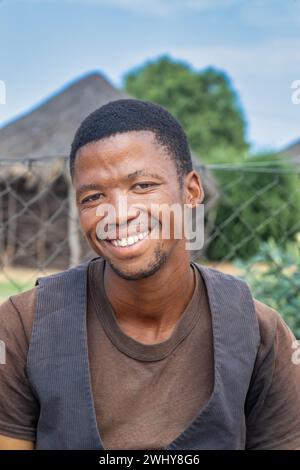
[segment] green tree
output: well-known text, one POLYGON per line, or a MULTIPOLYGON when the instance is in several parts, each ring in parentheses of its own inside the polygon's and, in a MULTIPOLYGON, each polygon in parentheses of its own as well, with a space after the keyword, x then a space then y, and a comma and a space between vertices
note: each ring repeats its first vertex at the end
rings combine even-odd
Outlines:
POLYGON ((230 80, 226 74, 210 67, 202 71, 197 71, 184 62, 174 60, 167 56, 163 56, 153 61, 148 62, 130 71, 125 75, 124 82, 126 92, 136 98, 157 103, 169 110, 181 123, 187 134, 192 150, 205 161, 209 161, 218 147, 223 148, 233 149, 237 152, 242 152, 248 147, 245 138, 245 119, 237 95, 233 89, 230 80))

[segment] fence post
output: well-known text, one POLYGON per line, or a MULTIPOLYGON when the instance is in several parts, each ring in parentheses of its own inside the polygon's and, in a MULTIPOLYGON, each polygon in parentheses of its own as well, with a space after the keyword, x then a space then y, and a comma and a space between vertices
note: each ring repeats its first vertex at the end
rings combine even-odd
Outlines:
POLYGON ((77 265, 81 259, 81 249, 80 236, 78 224, 78 220, 77 209, 75 201, 75 196, 72 184, 71 179, 67 173, 66 177, 68 188, 69 215, 68 220, 68 241, 70 253, 70 257, 69 262, 70 267, 77 265))
MULTIPOLYGON (((37 245, 36 250, 37 248, 37 263, 39 268, 43 266, 46 261, 46 250, 47 232, 45 228, 49 214, 48 207, 47 195, 43 195, 39 200, 40 222, 40 226, 38 232, 37 245)), ((38 192, 42 194, 42 190, 45 185, 45 182, 42 178, 38 184, 38 192)))
POLYGON ((7 233, 6 248, 4 258, 4 263, 8 265, 12 265, 14 256, 17 249, 17 220, 16 216, 17 208, 17 200, 12 189, 8 194, 8 201, 7 218, 8 222, 7 233))

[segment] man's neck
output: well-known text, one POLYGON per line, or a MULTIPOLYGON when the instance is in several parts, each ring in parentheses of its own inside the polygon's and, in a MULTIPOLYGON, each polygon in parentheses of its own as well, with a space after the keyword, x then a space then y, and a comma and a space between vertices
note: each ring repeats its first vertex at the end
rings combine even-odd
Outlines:
POLYGON ((140 342, 151 344, 166 340, 172 333, 179 318, 188 304, 193 294, 195 286, 195 276, 189 257, 184 257, 178 263, 170 262, 165 264, 154 274, 144 279, 131 281, 126 280, 117 275, 106 262, 104 274, 104 285, 106 293, 115 313, 120 328, 128 335, 140 342))

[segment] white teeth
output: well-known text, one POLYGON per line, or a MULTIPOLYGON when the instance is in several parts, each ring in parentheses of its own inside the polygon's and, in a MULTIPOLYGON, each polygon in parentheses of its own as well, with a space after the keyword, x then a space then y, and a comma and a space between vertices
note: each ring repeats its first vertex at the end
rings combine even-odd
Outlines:
POLYGON ((147 237, 150 232, 148 231, 146 232, 144 232, 138 235, 131 236, 127 238, 123 238, 119 240, 111 240, 111 243, 115 246, 121 246, 123 247, 132 245, 136 243, 140 240, 145 239, 143 238, 147 237))

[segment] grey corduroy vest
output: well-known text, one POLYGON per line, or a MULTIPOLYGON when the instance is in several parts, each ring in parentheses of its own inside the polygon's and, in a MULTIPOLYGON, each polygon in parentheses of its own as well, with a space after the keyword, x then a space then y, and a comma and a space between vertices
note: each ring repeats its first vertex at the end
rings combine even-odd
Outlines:
MULTIPOLYGON (((38 285, 36 309, 27 361, 27 371, 30 382, 40 404, 40 413, 37 426, 36 449, 84 449, 105 450, 97 424, 92 393, 88 353, 86 319, 88 261, 66 271, 53 275, 39 278, 36 283, 38 285)), ((246 283, 234 277, 194 263, 201 273, 207 289, 212 318, 214 357, 214 387, 211 397, 195 418, 179 436, 165 448, 165 450, 238 449, 245 449, 246 435, 245 412, 245 402, 260 340, 259 329, 252 296, 246 283)))

